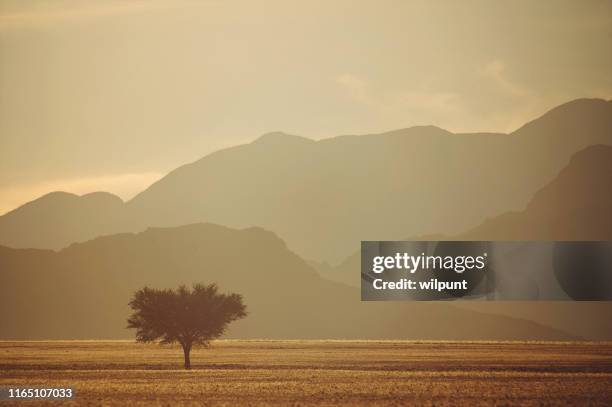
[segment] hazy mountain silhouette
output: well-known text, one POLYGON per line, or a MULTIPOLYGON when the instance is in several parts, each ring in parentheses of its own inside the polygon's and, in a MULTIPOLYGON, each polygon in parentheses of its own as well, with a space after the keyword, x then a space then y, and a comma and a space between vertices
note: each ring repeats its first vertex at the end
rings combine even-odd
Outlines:
MULTIPOLYGON (((612 240, 612 147, 599 145, 590 147, 576 154, 555 180, 538 192, 526 208, 522 212, 505 214, 488 220, 479 226, 460 236, 459 239, 518 240, 612 240)), ((612 340, 612 302, 556 302, 546 303, 538 302, 502 303, 481 304, 464 302, 460 306, 466 309, 479 310, 521 318, 526 318, 560 328, 591 339, 604 340, 612 340)))
POLYGON ((63 192, 52 192, 26 204, 0 217, 0 242, 11 247, 24 247, 57 249, 68 245, 73 242, 84 241, 96 236, 127 230, 127 214, 124 203, 119 197, 105 192, 99 192, 78 196, 74 194, 63 192))
MULTIPOLYGON (((485 221, 480 225, 465 233, 451 237, 442 235, 419 237, 413 240, 612 240, 612 146, 596 145, 587 148, 575 154, 569 163, 553 181, 538 191, 523 211, 504 214, 485 221)), ((455 304, 463 308, 530 319, 582 336, 599 340, 612 340, 612 327, 609 322, 612 317, 612 302, 510 302, 461 302, 455 304)), ((334 268, 318 268, 322 275, 329 279, 357 287, 360 283, 360 252, 356 252, 334 268)))
MULTIPOLYGON (((316 141, 280 133, 269 133, 251 143, 215 152, 195 162, 178 168, 123 205, 123 214, 98 210, 94 218, 82 222, 82 229, 47 227, 56 220, 41 220, 41 226, 22 213, 27 205, 0 217, 0 244, 13 247, 58 248, 112 231, 138 231, 150 226, 172 226, 204 221, 239 227, 260 226, 278 233, 301 257, 337 262, 352 252, 361 239, 400 239, 406 236, 433 233, 455 234, 499 213, 524 207, 537 189, 551 180, 576 151, 593 144, 612 144, 612 102, 595 99, 580 99, 558 107, 510 134, 456 134, 431 126, 417 127, 380 134, 338 137, 316 141), (104 230, 96 230, 101 223, 104 230)), ((46 211, 55 219, 70 219, 71 208, 46 211)))
POLYGON ((128 205, 144 224, 174 225, 203 220, 238 227, 257 225, 273 230, 285 239, 289 245, 304 257, 319 260, 335 260, 345 257, 361 239, 399 239, 409 231, 413 234, 457 232, 505 210, 523 207, 536 190, 554 177, 576 151, 596 143, 612 144, 612 102, 584 99, 560 106, 509 135, 491 134, 456 134, 434 127, 417 127, 376 135, 336 137, 315 142, 304 138, 276 133, 265 136, 250 144, 221 151, 173 171, 134 198, 128 205))
POLYGON ((562 170, 556 179, 536 193, 534 197, 523 211, 504 214, 487 220, 475 228, 459 236, 458 239, 471 240, 485 239, 490 240, 612 240, 612 146, 596 145, 587 148, 574 155, 567 167, 562 170))
POLYGON ((123 338, 132 335, 125 329, 129 298, 134 290, 145 285, 157 287, 174 287, 180 283, 203 282, 217 282, 222 289, 243 294, 250 315, 231 329, 231 336, 245 338, 361 338, 482 339, 570 339, 575 338, 561 331, 528 321, 459 309, 446 303, 427 304, 362 303, 357 289, 323 279, 272 233, 258 228, 235 230, 211 224, 195 224, 173 228, 154 228, 138 234, 117 234, 74 245, 59 252, 44 250, 0 248, 0 314, 2 322, 1 338, 123 338))

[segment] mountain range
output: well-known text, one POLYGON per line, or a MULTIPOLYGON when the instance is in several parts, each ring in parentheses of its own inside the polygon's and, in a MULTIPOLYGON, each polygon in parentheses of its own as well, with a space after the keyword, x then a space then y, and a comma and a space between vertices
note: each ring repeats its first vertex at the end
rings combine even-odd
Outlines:
POLYGON ((173 171, 128 202, 104 191, 80 196, 63 192, 51 192, 0 217, 0 301, 3 324, 1 338, 121 338, 130 335, 124 328, 130 294, 144 285, 168 287, 199 281, 219 283, 222 289, 243 293, 251 314, 232 329, 232 337, 253 338, 570 339, 581 338, 611 340, 612 303, 478 303, 474 302, 432 303, 362 303, 359 299, 359 257, 355 253, 361 240, 400 240, 413 235, 418 239, 525 240, 612 240, 612 101, 581 99, 559 106, 510 134, 487 133, 455 134, 429 125, 379 134, 338 137, 317 141, 281 133, 269 133, 251 143, 219 151, 173 171))
POLYGON ((317 141, 281 133, 269 133, 250 143, 215 152, 193 163, 177 168, 126 203, 106 192, 80 196, 54 192, 0 216, 0 244, 11 247, 60 249, 70 244, 110 233, 142 231, 151 226, 167 227, 200 222, 212 222, 236 228, 258 226, 275 232, 301 257, 318 261, 337 262, 349 256, 361 240, 391 240, 431 233, 455 234, 473 227, 484 219, 506 211, 520 210, 541 186, 552 180, 575 152, 595 144, 612 145, 612 102, 599 99, 579 99, 557 107, 510 134, 489 133, 455 134, 433 126, 416 127, 379 134, 334 137, 317 141))
MULTIPOLYGON (((503 214, 486 220, 478 226, 464 233, 452 236, 438 235, 416 237, 405 240, 612 240, 612 146, 594 145, 576 153, 555 179, 539 190, 523 210, 503 214)), ((592 339, 612 340, 612 302, 493 302, 461 301, 454 304, 462 308, 521 318, 527 318, 592 339)), ((319 263, 313 264, 325 278, 356 287, 360 285, 360 255, 358 250, 335 267, 319 263)))
POLYGON ((358 289, 322 278, 274 234, 259 228, 237 230, 211 224, 193 224, 174 228, 150 228, 143 232, 111 235, 72 245, 58 252, 48 250, 0 248, 0 317, 2 321, 1 339, 32 339, 127 338, 134 334, 125 329, 129 298, 135 290, 146 285, 154 287, 173 287, 194 282, 217 282, 222 289, 243 294, 249 316, 233 326, 228 336, 237 338, 412 339, 510 339, 569 340, 579 338, 566 332, 522 319, 494 315, 458 308, 446 303, 383 303, 361 302, 358 289))
POLYGON ((478 226, 458 236, 461 240, 612 240, 612 146, 593 145, 575 154, 569 163, 554 180, 538 191, 523 211, 508 213, 486 220, 478 226))

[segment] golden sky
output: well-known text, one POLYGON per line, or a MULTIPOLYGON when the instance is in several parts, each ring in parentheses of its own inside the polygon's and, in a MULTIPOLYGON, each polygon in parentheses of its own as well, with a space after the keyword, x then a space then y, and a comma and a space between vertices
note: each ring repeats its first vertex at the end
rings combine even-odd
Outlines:
POLYGON ((82 193, 103 189, 128 198, 169 170, 222 147, 253 140, 262 133, 279 130, 314 138, 357 133, 371 133, 429 123, 454 131, 510 131, 556 105, 580 97, 612 98, 612 1, 604 1, 324 1, 52 1, 3 0, 0 9, 0 214, 53 189, 82 193))

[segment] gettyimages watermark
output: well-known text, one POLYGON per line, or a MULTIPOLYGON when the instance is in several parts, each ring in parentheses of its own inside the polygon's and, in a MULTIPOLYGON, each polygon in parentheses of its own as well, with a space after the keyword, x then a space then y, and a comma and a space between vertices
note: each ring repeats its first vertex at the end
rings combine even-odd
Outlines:
POLYGON ((403 300, 446 300, 459 299, 482 300, 534 300, 557 301, 565 300, 602 301, 612 300, 612 241, 606 241, 392 241, 363 241, 361 249, 361 299, 368 301, 403 300))

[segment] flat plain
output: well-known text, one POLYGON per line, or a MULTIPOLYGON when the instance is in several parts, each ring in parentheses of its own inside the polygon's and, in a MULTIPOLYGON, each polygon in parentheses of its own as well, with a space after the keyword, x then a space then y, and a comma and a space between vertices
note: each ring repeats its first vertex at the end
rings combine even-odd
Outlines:
MULTIPOLYGON (((612 406, 612 342, 442 342, 388 341, 321 341, 219 340, 206 349, 197 349, 192 352, 192 371, 182 370, 182 353, 178 347, 140 344, 130 341, 0 341, 0 387, 73 387, 77 393, 73 400, 58 402, 62 405, 376 405, 472 406, 489 405, 564 406, 583 405, 612 406)), ((1 401, 0 405, 30 405, 30 402, 1 401)))

